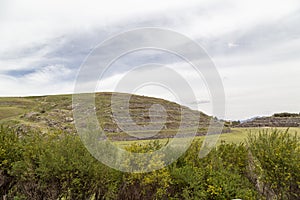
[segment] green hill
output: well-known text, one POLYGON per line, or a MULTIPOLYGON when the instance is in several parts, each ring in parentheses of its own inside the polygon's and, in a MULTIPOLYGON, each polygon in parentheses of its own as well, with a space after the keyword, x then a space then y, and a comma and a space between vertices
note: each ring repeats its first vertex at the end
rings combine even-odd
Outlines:
MULTIPOLYGON (((115 140, 133 140, 135 138, 125 133, 117 124, 126 123, 126 127, 132 132, 139 130, 135 130, 135 124, 142 126, 147 126, 156 123, 161 123, 159 112, 157 118, 158 121, 151 122, 149 115, 149 109, 152 105, 157 104, 163 106, 167 113, 167 117, 163 127, 159 130, 151 129, 144 131, 149 133, 158 132, 158 134, 150 138, 162 138, 173 137, 178 130, 181 120, 181 113, 187 113, 187 117, 199 117, 199 125, 197 135, 202 135, 206 133, 209 123, 213 118, 201 112, 192 110, 173 102, 157 98, 133 95, 122 93, 118 93, 119 97, 126 98, 130 95, 129 113, 132 120, 125 119, 117 123, 113 116, 111 106, 111 101, 112 93, 107 92, 103 93, 96 93, 95 103, 95 109, 98 119, 100 125, 108 137, 115 140)), ((0 124, 8 125, 13 127, 20 131, 25 132, 31 129, 47 133, 50 130, 59 130, 71 133, 75 133, 76 131, 74 123, 72 108, 72 95, 52 95, 54 96, 49 96, 10 98, 0 98, 0 124)), ((193 125, 189 124, 182 124, 183 129, 188 133, 193 125)), ((120 105, 120 110, 122 109, 122 105, 120 105)))

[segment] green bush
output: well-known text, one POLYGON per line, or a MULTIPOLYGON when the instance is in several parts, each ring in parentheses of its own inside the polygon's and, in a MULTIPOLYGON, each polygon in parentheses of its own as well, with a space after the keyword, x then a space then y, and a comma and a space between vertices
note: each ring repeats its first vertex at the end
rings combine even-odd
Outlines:
POLYGON ((15 162, 21 160, 22 156, 22 151, 21 146, 19 141, 19 137, 14 130, 4 127, 1 126, 0 129, 0 181, 0 194, 7 194, 11 189, 15 183, 16 181, 15 177, 11 175, 12 165, 15 162))
POLYGON ((235 198, 250 199, 257 199, 258 195, 252 183, 247 178, 245 175, 247 163, 247 150, 243 144, 238 145, 234 144, 229 144, 223 143, 216 148, 215 148, 204 158, 199 159, 199 151, 201 147, 201 143, 195 141, 183 157, 177 161, 179 165, 176 163, 170 166, 173 185, 173 191, 176 191, 174 197, 181 199, 231 199, 235 198))
MULTIPOLYGON (((101 163, 91 156, 78 136, 59 132, 51 132, 44 134, 31 131, 24 134, 17 134, 12 128, 0 127, 0 196, 9 199, 109 199, 216 199, 231 199, 235 198, 248 199, 299 199, 300 187, 300 158, 299 137, 285 132, 275 131, 249 135, 246 144, 230 144, 223 142, 212 150, 206 157, 199 159, 199 153, 202 143, 198 140, 192 143, 188 151, 172 164, 159 170, 147 173, 123 173, 110 168, 101 163)), ((127 151, 138 153, 152 152, 163 147, 157 140, 140 144, 134 143, 126 147, 127 151)), ((151 157, 149 162, 138 161, 129 156, 127 160, 123 165, 129 166, 136 165, 142 165, 163 167, 165 155, 151 157)))
POLYGON ((258 178, 257 179, 262 183, 260 188, 262 192, 274 198, 281 199, 300 199, 300 143, 299 138, 296 134, 294 135, 290 134, 288 130, 284 132, 277 130, 273 130, 271 131, 262 131, 258 134, 250 134, 248 138, 248 144, 249 148, 254 160, 254 168, 258 178))
POLYGON ((286 112, 282 113, 276 113, 272 116, 277 117, 299 117, 300 116, 300 112, 299 114, 297 113, 289 113, 286 112))
POLYGON ((79 137, 62 133, 49 133, 47 136, 32 132, 27 135, 19 136, 15 135, 12 129, 2 129, 0 133, 1 145, 1 172, 1 180, 4 176, 11 177, 8 187, 1 185, 1 195, 7 195, 7 197, 23 199, 89 199, 93 198, 98 199, 116 199, 118 191, 117 189, 121 179, 121 173, 105 166, 92 157, 82 144, 79 137))
MULTIPOLYGON (((119 199, 163 199, 169 197, 168 190, 170 188, 171 178, 170 174, 167 168, 162 168, 162 169, 154 171, 147 173, 125 173, 123 179, 123 183, 122 190, 120 190, 119 199)), ((143 168, 151 167, 164 167, 164 156, 162 155, 157 156, 153 155, 149 161, 141 160, 137 160, 135 156, 131 155, 127 160, 126 164, 130 167, 132 165, 136 165, 143 168), (146 162, 148 166, 144 166, 146 162)), ((155 151, 161 148, 163 146, 157 141, 151 141, 148 143, 142 144, 134 143, 126 148, 126 150, 135 153, 149 153, 151 156, 151 152, 155 151)))

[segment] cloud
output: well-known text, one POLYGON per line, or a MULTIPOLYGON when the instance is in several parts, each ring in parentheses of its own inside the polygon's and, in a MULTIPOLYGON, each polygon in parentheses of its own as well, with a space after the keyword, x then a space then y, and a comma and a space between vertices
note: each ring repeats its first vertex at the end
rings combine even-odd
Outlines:
POLYGON ((228 45, 229 49, 230 48, 238 47, 240 45, 236 43, 233 43, 229 42, 228 45))
POLYGON ((210 100, 198 100, 190 102, 190 104, 198 104, 196 105, 201 104, 205 104, 210 103, 210 100))
MULTIPOLYGON (((274 112, 279 110, 298 111, 299 94, 297 93, 299 82, 296 76, 300 74, 298 69, 300 44, 300 27, 298 26, 300 18, 300 2, 296 0, 280 1, 282 0, 248 1, 229 0, 223 2, 216 0, 199 0, 183 1, 179 0, 153 1, 126 0, 122 1, 113 0, 108 2, 98 1, 54 1, 42 2, 30 0, 25 2, 3 0, 0 4, 0 96, 15 96, 63 93, 72 93, 76 75, 84 59, 95 46, 112 35, 134 28, 152 26, 172 29, 188 36, 203 46, 216 64, 223 79, 227 96, 229 118, 236 119, 249 117, 269 111, 274 112), (276 86, 277 92, 269 92, 276 86), (259 101, 255 100, 256 95, 259 101)), ((205 83, 198 78, 190 67, 182 61, 164 53, 144 51, 119 59, 107 73, 102 82, 103 89, 110 90, 132 67, 151 62, 167 65, 182 75, 197 91, 197 99, 210 100, 209 93, 205 88, 205 83)), ((169 94, 165 93, 161 90, 148 87, 140 91, 141 94, 154 95, 172 100, 169 94)), ((210 114, 211 103, 204 104, 200 103, 199 108, 210 114)), ((117 49, 128 44, 125 42, 109 50, 112 53, 117 49)), ((127 42, 138 42, 133 39, 127 42)))
POLYGON ((0 85, 4 87, 0 87, 0 92, 1 96, 27 96, 36 95, 66 93, 72 93, 74 85, 74 81, 73 79, 74 75, 74 71, 71 70, 61 65, 53 65, 51 66, 47 66, 32 72, 26 74, 22 76, 17 77, 5 75, 0 75, 0 85))

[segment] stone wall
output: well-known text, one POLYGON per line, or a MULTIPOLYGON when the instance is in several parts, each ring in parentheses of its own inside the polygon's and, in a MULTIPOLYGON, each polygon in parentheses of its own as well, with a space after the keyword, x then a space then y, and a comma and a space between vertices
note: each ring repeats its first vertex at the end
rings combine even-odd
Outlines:
POLYGON ((300 117, 260 117, 250 121, 244 122, 237 126, 240 127, 300 127, 300 117))

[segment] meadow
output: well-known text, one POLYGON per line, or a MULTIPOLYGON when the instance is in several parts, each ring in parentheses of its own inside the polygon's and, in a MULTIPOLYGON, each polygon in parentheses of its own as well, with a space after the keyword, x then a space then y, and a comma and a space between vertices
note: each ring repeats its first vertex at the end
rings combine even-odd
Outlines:
MULTIPOLYGON (((288 133, 292 135, 296 133, 297 133, 298 137, 300 137, 300 127, 293 127, 289 128, 285 127, 276 127, 271 128, 269 127, 261 128, 263 127, 257 128, 250 127, 248 128, 230 128, 230 132, 228 133, 224 133, 220 134, 217 141, 217 145, 221 144, 222 142, 231 143, 237 144, 245 142, 249 134, 259 134, 259 132, 269 130, 267 131, 278 130, 285 132, 284 131, 288 130, 288 133)), ((134 143, 139 143, 141 144, 149 142, 149 140, 139 140, 137 141, 115 141, 115 144, 123 148, 134 143)), ((193 139, 197 141, 203 142, 204 138, 207 137, 211 137, 209 136, 197 136, 193 139)), ((163 138, 165 139, 157 139, 160 143, 165 144, 171 139, 163 138)))

